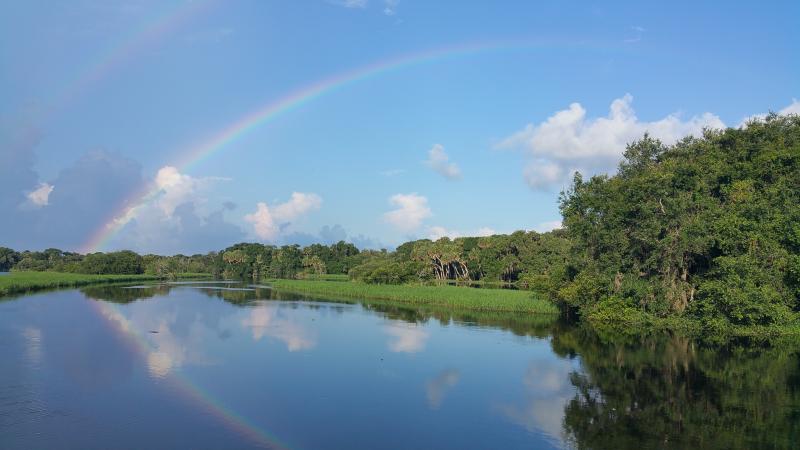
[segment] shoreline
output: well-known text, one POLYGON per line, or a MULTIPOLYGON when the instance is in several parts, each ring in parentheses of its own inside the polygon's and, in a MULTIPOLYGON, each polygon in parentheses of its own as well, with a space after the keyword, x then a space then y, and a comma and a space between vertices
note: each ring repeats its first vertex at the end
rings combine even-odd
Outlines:
POLYGON ((369 284, 357 282, 351 282, 271 279, 264 282, 277 290, 317 296, 329 296, 341 299, 366 300, 379 300, 408 305, 431 306, 450 309, 495 312, 511 312, 533 314, 559 315, 559 309, 553 302, 539 298, 532 291, 469 288, 445 285, 439 286, 432 286, 412 284, 401 285, 369 284))
MULTIPOLYGON (((21 271, 23 272, 10 272, 0 277, 0 298, 12 295, 24 294, 53 289, 70 288, 75 288, 89 285, 143 281, 156 281, 168 279, 167 277, 145 274, 123 275, 104 275, 52 272, 21 271)), ((177 279, 208 278, 211 274, 179 274, 177 279)))

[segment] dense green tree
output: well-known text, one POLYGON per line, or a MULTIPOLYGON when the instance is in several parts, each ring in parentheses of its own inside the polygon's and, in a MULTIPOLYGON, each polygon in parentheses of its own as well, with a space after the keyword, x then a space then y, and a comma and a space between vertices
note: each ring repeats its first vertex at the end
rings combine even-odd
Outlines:
POLYGON ((585 181, 577 174, 570 189, 561 195, 561 209, 572 250, 569 278, 559 291, 562 301, 582 310, 621 297, 629 305, 656 316, 683 315, 705 318, 710 326, 785 324, 800 307, 797 286, 798 230, 800 217, 800 117, 771 115, 763 121, 755 121, 742 128, 707 132, 700 138, 688 138, 668 147, 647 136, 629 145, 616 177, 597 176, 585 181))
POLYGON ((19 253, 9 248, 5 247, 0 247, 0 272, 10 271, 19 261, 21 257, 19 253))

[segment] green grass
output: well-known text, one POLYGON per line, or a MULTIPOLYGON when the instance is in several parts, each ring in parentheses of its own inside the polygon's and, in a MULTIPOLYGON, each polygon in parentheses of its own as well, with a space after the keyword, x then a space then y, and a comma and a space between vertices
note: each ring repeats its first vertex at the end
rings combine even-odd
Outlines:
POLYGON ((481 311, 516 312, 546 314, 558 314, 558 309, 552 302, 537 297, 530 291, 493 289, 482 289, 444 285, 440 286, 410 285, 378 285, 355 282, 341 282, 298 280, 281 280, 268 281, 274 288, 285 291, 306 294, 324 298, 370 299, 417 305, 427 305, 446 308, 481 311))
MULTIPOLYGON (((97 275, 53 272, 13 272, 6 275, 0 275, 0 296, 30 292, 39 290, 60 288, 77 287, 93 284, 140 281, 157 280, 161 278, 151 275, 97 275)), ((190 278, 207 277, 207 274, 182 274, 178 278, 190 278)))
POLYGON ((349 278, 347 274, 306 274, 302 276, 303 280, 330 281, 349 281, 349 278))

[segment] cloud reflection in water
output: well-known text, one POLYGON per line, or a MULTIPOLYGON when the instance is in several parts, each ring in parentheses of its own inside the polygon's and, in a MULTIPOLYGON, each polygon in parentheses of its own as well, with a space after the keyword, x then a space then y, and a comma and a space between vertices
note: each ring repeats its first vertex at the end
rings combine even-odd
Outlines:
POLYGON ((416 353, 424 350, 429 334, 424 328, 418 325, 398 322, 394 322, 384 327, 384 332, 392 337, 388 345, 391 352, 416 353))

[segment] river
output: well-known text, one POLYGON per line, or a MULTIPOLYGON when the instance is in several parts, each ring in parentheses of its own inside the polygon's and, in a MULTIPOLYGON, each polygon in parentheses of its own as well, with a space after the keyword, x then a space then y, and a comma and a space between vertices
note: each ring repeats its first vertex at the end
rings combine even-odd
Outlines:
POLYGON ((800 358, 794 345, 713 347, 675 336, 626 339, 604 336, 547 318, 502 314, 455 313, 368 303, 346 304, 312 300, 259 287, 228 283, 180 283, 143 286, 101 287, 44 292, 0 301, 0 449, 218 448, 367 449, 712 448, 793 448, 800 438, 800 358))

